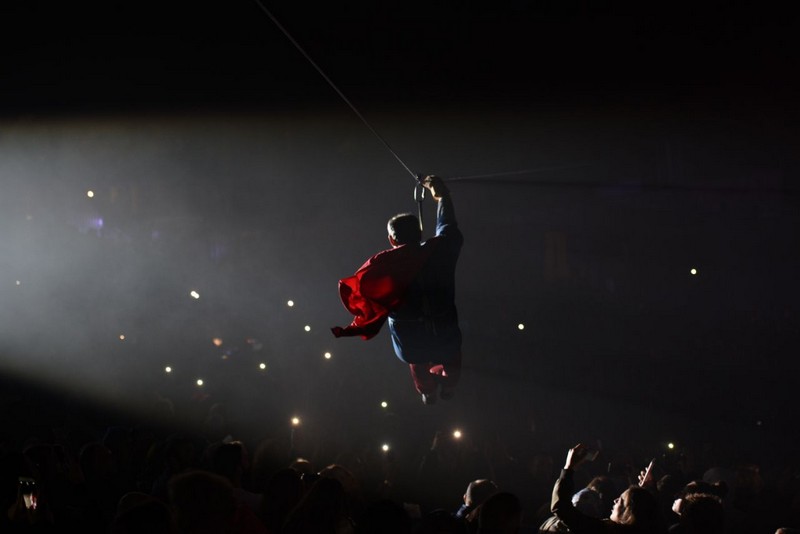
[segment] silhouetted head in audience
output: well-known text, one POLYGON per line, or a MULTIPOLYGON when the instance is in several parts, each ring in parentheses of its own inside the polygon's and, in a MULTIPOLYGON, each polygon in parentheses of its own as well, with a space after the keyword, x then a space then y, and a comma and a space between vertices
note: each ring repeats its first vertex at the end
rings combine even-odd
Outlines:
POLYGON ((693 534, 722 534, 724 531, 724 512, 721 500, 718 496, 705 493, 691 493, 682 497, 682 502, 680 510, 680 524, 686 528, 685 532, 693 534))
POLYGON ((303 474, 309 474, 316 473, 312 463, 308 460, 304 458, 298 457, 290 463, 290 468, 295 470, 302 475, 303 474))
POLYGON ((493 495, 498 492, 498 487, 494 482, 488 479, 477 479, 469 483, 463 498, 465 504, 473 509, 480 505, 493 495))
POLYGON ((121 498, 117 508, 117 512, 109 528, 109 534, 169 534, 173 532, 172 520, 169 508, 161 501, 147 494, 138 492, 130 492, 121 498))
POLYGON ((264 489, 261 504, 260 516, 266 527, 272 532, 278 532, 282 526, 290 511, 298 504, 304 493, 304 487, 300 473, 289 467, 276 471, 268 480, 264 489))
POLYGON ((627 489, 614 501, 614 505, 609 519, 614 522, 636 527, 641 530, 653 530, 657 529, 659 518, 658 504, 656 498, 647 490, 638 486, 632 486, 627 489))
POLYGON ((572 495, 572 504, 581 512, 586 515, 596 518, 602 518, 606 516, 602 508, 602 502, 599 493, 593 489, 585 488, 572 495))
POLYGON ((236 487, 240 487, 246 466, 246 457, 244 447, 241 442, 220 443, 211 448, 209 462, 211 471, 226 478, 236 487))
POLYGON ((610 477, 604 476, 596 476, 588 483, 586 487, 595 491, 599 494, 601 501, 602 518, 608 518, 614 505, 614 502, 619 493, 616 483, 610 477))
POLYGON ((332 532, 351 524, 346 495, 341 483, 334 478, 320 477, 311 487, 293 510, 289 514, 281 532, 285 534, 304 534, 308 532, 317 532, 321 533, 332 532))
POLYGON ((181 534, 206 534, 226 532, 230 529, 234 519, 236 508, 236 502, 232 486, 228 480, 219 475, 203 471, 191 471, 174 476, 169 483, 169 499, 177 532, 181 534))

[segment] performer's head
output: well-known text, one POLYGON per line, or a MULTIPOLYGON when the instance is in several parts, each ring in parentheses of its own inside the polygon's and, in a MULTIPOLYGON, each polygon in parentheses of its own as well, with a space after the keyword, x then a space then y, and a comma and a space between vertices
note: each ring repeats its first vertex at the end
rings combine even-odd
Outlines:
POLYGON ((401 213, 393 217, 388 221, 387 228, 389 240, 393 247, 408 244, 417 244, 421 241, 422 237, 419 220, 414 214, 408 213, 401 213))

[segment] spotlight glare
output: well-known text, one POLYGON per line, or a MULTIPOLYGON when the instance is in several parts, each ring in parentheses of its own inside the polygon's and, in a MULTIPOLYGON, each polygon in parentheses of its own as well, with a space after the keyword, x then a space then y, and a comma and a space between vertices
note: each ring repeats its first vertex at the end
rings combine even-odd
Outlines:
POLYGON ((126 337, 124 334, 120 334, 119 337, 120 340, 123 341, 127 338, 126 337))
POLYGON ((221 338, 217 337, 216 337, 212 339, 212 343, 216 346, 218 347, 222 345, 223 344, 223 340, 221 338))
POLYGON ((259 364, 259 368, 262 370, 266 370, 267 366, 266 364, 262 362, 262 363, 259 364))
POLYGON ((674 443, 671 442, 667 444, 667 448, 671 450, 675 448, 675 447, 674 443))
POLYGON ((525 325, 523 323, 519 323, 517 326, 518 330, 520 330, 521 331, 525 329, 525 325))
POLYGON ((20 286, 21 285, 21 281, 20 280, 16 280, 15 282, 17 286, 20 286))
POLYGON ((92 190, 88 190, 87 193, 86 192, 88 198, 93 198, 94 196, 94 192, 92 190))
POLYGON ((390 446, 388 444, 384 443, 381 447, 381 448, 383 452, 387 452, 390 450, 390 446))
POLYGON ((380 405, 381 405, 382 408, 388 408, 388 402, 384 401, 382 401, 380 405))
POLYGON ((293 307, 294 305, 294 301, 292 300, 288 300, 287 302, 287 306, 289 307, 293 307))
POLYGON ((197 379, 196 384, 200 387, 204 385, 204 381, 201 379, 197 379))
POLYGON ((297 426, 299 425, 301 421, 300 418, 296 416, 291 418, 291 422, 292 426, 297 426))
POLYGON ((456 439, 460 439, 462 436, 462 432, 458 429, 457 429, 453 431, 453 437, 456 439))
POLYGON ((200 298, 200 294, 195 290, 193 290, 189 293, 191 297, 195 299, 199 299, 200 298))
POLYGON ((692 268, 691 270, 690 268, 690 274, 695 275, 697 275, 697 270, 696 268, 692 268))
POLYGON ((311 330, 311 329, 310 325, 306 325, 305 327, 304 325, 304 329, 306 332, 310 332, 311 330))
POLYGON ((172 368, 170 366, 166 366, 164 370, 166 371, 164 372, 168 374, 172 372, 172 368))
POLYGON ((329 352, 325 352, 324 354, 324 358, 326 359, 330 359, 332 358, 332 354, 329 352))

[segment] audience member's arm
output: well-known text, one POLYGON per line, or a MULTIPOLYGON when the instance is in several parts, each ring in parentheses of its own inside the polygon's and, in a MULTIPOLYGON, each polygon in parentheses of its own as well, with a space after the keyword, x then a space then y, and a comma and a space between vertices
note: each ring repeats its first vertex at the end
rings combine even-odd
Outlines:
POLYGON ((603 532, 604 528, 603 521, 587 516, 575 508, 571 500, 574 490, 574 483, 573 479, 574 469, 586 458, 586 449, 580 444, 568 451, 567 459, 553 490, 551 502, 551 510, 569 529, 573 534, 603 532))

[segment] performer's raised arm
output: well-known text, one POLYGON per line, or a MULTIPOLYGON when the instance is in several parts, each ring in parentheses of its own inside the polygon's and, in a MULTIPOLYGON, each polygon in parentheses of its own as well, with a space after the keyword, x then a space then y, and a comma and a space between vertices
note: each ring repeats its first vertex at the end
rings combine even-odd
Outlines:
POLYGON ((428 175, 422 181, 422 185, 429 190, 433 199, 437 201, 437 209, 436 236, 450 235, 457 231, 457 221, 449 189, 440 177, 433 175, 428 175))

